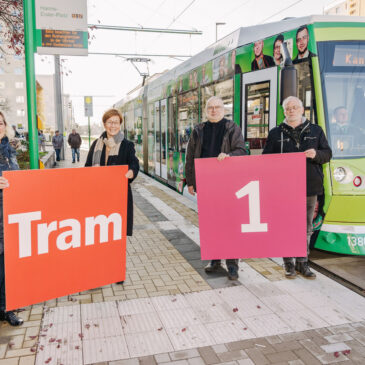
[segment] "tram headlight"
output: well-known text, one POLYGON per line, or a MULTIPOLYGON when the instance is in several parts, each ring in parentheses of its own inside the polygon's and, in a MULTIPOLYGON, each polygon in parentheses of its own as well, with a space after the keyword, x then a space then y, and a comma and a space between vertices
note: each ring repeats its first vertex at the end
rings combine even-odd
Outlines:
POLYGON ((342 167, 337 167, 333 172, 333 176, 336 181, 338 182, 342 182, 346 177, 346 170, 342 167))

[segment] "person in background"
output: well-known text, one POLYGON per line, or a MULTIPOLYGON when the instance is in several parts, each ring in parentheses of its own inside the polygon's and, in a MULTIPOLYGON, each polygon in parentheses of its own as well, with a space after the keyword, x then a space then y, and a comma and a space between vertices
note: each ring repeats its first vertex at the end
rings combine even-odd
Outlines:
POLYGON ((39 130, 38 133, 38 140, 39 152, 44 151, 42 152, 46 152, 45 143, 46 140, 45 135, 44 135, 42 130, 39 130))
MULTIPOLYGON (((131 187, 130 185, 137 176, 139 169, 139 162, 135 154, 134 143, 126 139, 121 129, 123 118, 117 109, 110 109, 104 113, 102 120, 105 130, 101 136, 96 140, 93 143, 90 148, 85 165, 85 167, 94 166, 128 165, 129 169, 125 176, 128 180, 128 193, 127 216, 127 236, 132 236, 133 230, 133 197, 131 187)), ((113 198, 112 192, 107 191, 106 198, 111 199, 113 198)), ((123 282, 118 282, 118 284, 123 284, 123 282)))
MULTIPOLYGON (((6 321, 13 326, 18 326, 23 324, 23 319, 19 317, 12 311, 6 311, 5 280, 4 251, 4 242, 3 219, 3 189, 9 188, 9 183, 7 179, 2 176, 0 176, 0 321, 6 321)), ((0 111, 0 175, 4 171, 11 170, 20 170, 16 158, 16 153, 8 140, 14 137, 14 130, 6 122, 4 114, 0 111)))
POLYGON ((57 129, 55 132, 55 134, 52 139, 52 144, 56 153, 56 161, 60 161, 60 158, 61 150, 63 147, 63 137, 59 132, 57 129))
POLYGON ((295 278, 298 272, 304 277, 308 279, 315 279, 316 275, 309 269, 308 259, 310 240, 313 230, 313 216, 318 194, 323 195, 323 178, 322 165, 330 161, 332 153, 324 133, 321 127, 315 124, 311 124, 303 115, 304 109, 302 102, 298 97, 290 96, 283 101, 283 106, 285 118, 283 122, 278 126, 270 131, 262 154, 302 152, 306 155, 307 209, 307 256, 303 257, 297 257, 294 264, 294 257, 284 257, 285 276, 290 279, 295 278))
POLYGON ((79 133, 77 133, 75 129, 72 129, 72 133, 69 135, 68 139, 68 143, 70 146, 72 150, 72 163, 75 163, 76 157, 77 155, 77 162, 81 161, 80 160, 80 148, 82 141, 79 133))
POLYGON ((20 138, 20 134, 17 130, 15 125, 12 125, 12 130, 13 128, 15 138, 20 138))
MULTIPOLYGON (((186 155, 185 173, 188 190, 191 195, 195 195, 196 189, 194 159, 199 158, 204 158, 215 157, 220 161, 231 156, 238 156, 246 154, 245 146, 241 129, 233 122, 224 118, 224 104, 222 98, 213 96, 208 99, 206 106, 206 115, 208 120, 195 126, 188 143, 186 155)), ((238 280, 238 259, 227 259, 226 264, 228 271, 228 278, 231 280, 238 280)), ((211 273, 217 271, 221 268, 221 259, 214 259, 205 268, 206 273, 211 273)))

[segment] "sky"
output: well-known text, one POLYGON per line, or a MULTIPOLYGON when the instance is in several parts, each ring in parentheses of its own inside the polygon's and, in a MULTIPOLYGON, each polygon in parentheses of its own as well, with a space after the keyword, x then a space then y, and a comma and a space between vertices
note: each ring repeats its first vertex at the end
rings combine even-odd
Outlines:
MULTIPOLYGON (((129 91, 141 83, 142 78, 132 64, 123 57, 94 55, 92 52, 154 54, 192 56, 215 42, 217 21, 226 24, 217 26, 219 39, 241 27, 279 21, 286 17, 298 17, 315 14, 322 14, 324 7, 333 2, 332 0, 227 0, 223 1, 213 0, 88 0, 88 24, 116 25, 121 26, 177 29, 202 31, 203 35, 187 35, 101 30, 92 30, 93 38, 89 47, 89 56, 61 56, 63 71, 62 77, 63 93, 70 95, 74 108, 75 122, 81 125, 88 123, 84 113, 83 96, 93 95, 94 114, 90 123, 100 123, 103 112, 125 96, 129 91)), ((150 75, 175 67, 188 58, 150 57, 149 70, 150 75)), ((36 74, 54 74, 53 56, 36 56, 36 74)), ((141 65, 142 72, 146 72, 146 67, 141 65)))

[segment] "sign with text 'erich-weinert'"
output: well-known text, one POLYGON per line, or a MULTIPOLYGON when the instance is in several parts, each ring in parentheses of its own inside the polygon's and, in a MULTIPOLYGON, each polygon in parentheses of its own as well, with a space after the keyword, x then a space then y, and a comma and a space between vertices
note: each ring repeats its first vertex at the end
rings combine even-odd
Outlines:
POLYGON ((304 153, 230 157, 220 162, 215 158, 199 159, 195 160, 197 184, 197 197, 199 217, 200 241, 202 259, 223 259, 246 258, 279 257, 299 257, 306 256, 306 159, 304 153))
POLYGON ((128 182, 125 176, 128 166, 100 167, 46 170, 10 171, 4 172, 4 176, 9 180, 9 188, 4 189, 4 203, 6 304, 7 310, 21 307, 120 281, 125 280, 126 250, 127 199, 128 182))

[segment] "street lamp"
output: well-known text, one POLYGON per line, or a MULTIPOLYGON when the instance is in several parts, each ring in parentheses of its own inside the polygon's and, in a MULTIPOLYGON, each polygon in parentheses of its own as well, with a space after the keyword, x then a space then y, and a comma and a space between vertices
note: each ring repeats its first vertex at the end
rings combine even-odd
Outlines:
POLYGON ((218 26, 227 24, 223 22, 217 22, 215 23, 216 31, 216 42, 218 38, 218 36, 217 32, 218 26))

